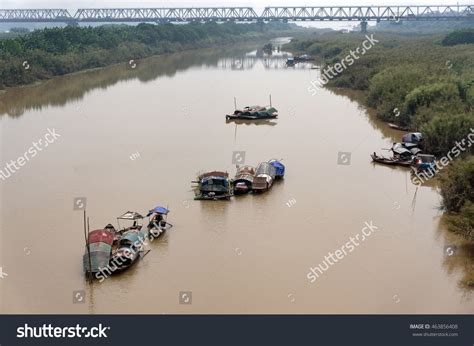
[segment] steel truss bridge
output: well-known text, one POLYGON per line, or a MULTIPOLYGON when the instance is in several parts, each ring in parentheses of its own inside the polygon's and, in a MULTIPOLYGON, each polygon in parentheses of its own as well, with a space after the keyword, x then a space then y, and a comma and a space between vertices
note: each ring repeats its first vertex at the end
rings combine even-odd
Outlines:
POLYGON ((124 23, 128 22, 177 23, 206 22, 262 22, 281 21, 285 22, 308 21, 362 21, 362 28, 366 27, 368 21, 384 21, 393 20, 397 21, 436 20, 474 20, 474 5, 426 5, 424 6, 349 6, 293 7, 266 7, 259 15, 252 7, 215 7, 169 8, 97 8, 79 9, 73 14, 66 9, 0 9, 0 23, 23 23, 28 22, 51 23, 63 23, 74 25, 81 23, 124 23))

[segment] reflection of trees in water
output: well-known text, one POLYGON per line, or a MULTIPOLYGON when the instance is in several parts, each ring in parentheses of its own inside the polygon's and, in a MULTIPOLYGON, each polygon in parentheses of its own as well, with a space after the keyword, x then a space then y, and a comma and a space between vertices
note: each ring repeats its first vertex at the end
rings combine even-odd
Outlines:
POLYGON ((105 89, 121 81, 137 79, 143 82, 152 81, 162 76, 172 77, 178 72, 194 66, 209 67, 217 67, 220 59, 228 57, 241 56, 257 44, 225 48, 217 48, 189 51, 174 54, 152 57, 138 61, 135 69, 131 68, 129 64, 120 64, 101 69, 91 70, 65 76, 58 77, 37 85, 11 89, 6 93, 0 96, 0 116, 7 114, 13 117, 19 117, 29 110, 40 110, 44 107, 53 106, 63 106, 70 102, 80 101, 90 91, 97 89, 105 89))

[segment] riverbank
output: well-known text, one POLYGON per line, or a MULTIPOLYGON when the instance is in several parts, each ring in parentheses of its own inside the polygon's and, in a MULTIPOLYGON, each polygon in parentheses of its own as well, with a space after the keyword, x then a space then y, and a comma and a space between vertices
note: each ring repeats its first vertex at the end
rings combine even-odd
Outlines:
MULTIPOLYGON (((326 34, 310 40, 294 40, 284 48, 298 54, 309 54, 319 58, 321 66, 321 78, 312 84, 317 85, 353 89, 363 93, 362 103, 374 109, 378 118, 386 122, 394 123, 421 132, 425 135, 425 150, 439 158, 455 156, 439 175, 439 186, 443 200, 443 207, 447 211, 446 222, 450 229, 473 243, 474 239, 474 146, 467 146, 467 140, 474 126, 474 82, 474 44, 469 44, 472 34, 468 30, 445 35, 432 35, 419 37, 376 32, 365 35, 358 33, 344 34, 336 33, 326 34), (457 146, 459 154, 449 156, 457 146), (463 147, 458 146, 459 141, 466 141, 463 147), (365 45, 368 40, 372 45, 365 45)), ((308 91, 312 90, 312 85, 308 85, 308 91)))
POLYGON ((0 89, 25 85, 57 76, 95 68, 99 68, 119 63, 128 62, 130 69, 136 68, 136 60, 152 56, 184 51, 199 48, 204 48, 273 37, 291 35, 305 30, 287 24, 273 23, 261 25, 255 24, 240 24, 228 23, 219 25, 214 23, 205 24, 173 25, 162 25, 140 24, 136 26, 115 25, 96 27, 69 27, 37 30, 29 34, 12 39, 0 40, 0 89))

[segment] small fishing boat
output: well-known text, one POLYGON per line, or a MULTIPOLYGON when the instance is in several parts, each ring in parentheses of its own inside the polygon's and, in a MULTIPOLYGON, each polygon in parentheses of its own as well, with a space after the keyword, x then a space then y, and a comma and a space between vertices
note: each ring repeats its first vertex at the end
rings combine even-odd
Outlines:
POLYGON ((229 200, 233 195, 228 173, 219 171, 213 171, 211 172, 204 173, 198 176, 197 186, 195 200, 214 200, 225 199, 229 200))
POLYGON ((390 123, 388 123, 388 126, 393 129, 401 131, 409 131, 409 128, 407 127, 401 126, 396 124, 390 123))
POLYGON ((306 54, 302 54, 304 55, 297 56, 293 59, 297 62, 306 62, 315 60, 314 58, 306 54))
POLYGON ((257 167, 255 171, 255 176, 253 182, 253 192, 264 192, 270 189, 272 186, 276 176, 276 170, 274 166, 268 162, 261 162, 257 167))
POLYGON ((166 218, 169 212, 167 208, 161 206, 157 206, 149 211, 147 215, 149 222, 147 227, 149 233, 150 239, 157 238, 173 226, 173 225, 167 222, 166 218))
POLYGON ((118 231, 117 233, 119 237, 123 234, 129 231, 139 231, 143 226, 143 222, 144 216, 137 212, 131 211, 127 211, 127 212, 117 218, 118 227, 118 231), (120 222, 121 220, 126 222, 129 225, 127 226, 122 227, 120 222))
POLYGON ((112 272, 120 272, 125 270, 132 266, 140 257, 140 256, 144 251, 148 238, 148 233, 146 229, 141 229, 137 230, 130 230, 123 233, 120 238, 118 244, 118 248, 112 251, 112 256, 110 260, 110 268, 112 272))
POLYGON ((422 154, 418 154, 413 161, 412 169, 413 173, 422 173, 428 171, 430 171, 434 173, 436 172, 436 160, 434 155, 422 154))
POLYGON ((232 115, 226 115, 226 119, 229 120, 239 119, 244 120, 257 120, 270 119, 274 119, 278 117, 278 110, 270 106, 269 107, 255 106, 248 106, 241 110, 235 110, 232 115))
POLYGON ((116 234, 115 228, 110 224, 103 228, 105 229, 94 230, 88 234, 88 240, 83 258, 83 269, 86 274, 89 273, 96 274, 108 267, 111 258, 112 248, 116 234))
POLYGON ((281 161, 274 159, 273 159, 268 162, 275 168, 275 177, 276 179, 280 179, 284 178, 285 172, 285 167, 281 162, 281 161))
POLYGON ((405 145, 401 143, 394 143, 391 149, 390 149, 393 153, 394 160, 395 159, 401 161, 412 161, 414 155, 412 151, 410 151, 415 149, 415 146, 408 145, 408 147, 405 145))
POLYGON ((254 181, 255 169, 250 166, 238 166, 234 181, 233 182, 233 190, 235 195, 248 193, 252 191, 253 181, 254 181))
POLYGON ((393 157, 391 158, 387 158, 382 156, 378 156, 375 152, 371 155, 371 157, 374 162, 383 164, 388 165, 396 165, 405 167, 409 167, 412 162, 411 158, 410 160, 406 160, 398 158, 393 157))
POLYGON ((287 67, 294 67, 296 63, 295 58, 291 57, 287 59, 286 64, 287 67))

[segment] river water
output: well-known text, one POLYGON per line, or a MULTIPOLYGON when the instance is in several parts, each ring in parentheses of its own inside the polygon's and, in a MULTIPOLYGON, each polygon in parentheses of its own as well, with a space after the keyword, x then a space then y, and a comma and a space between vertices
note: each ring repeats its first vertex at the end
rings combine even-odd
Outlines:
POLYGON ((316 80, 318 71, 301 64, 295 69, 284 68, 285 55, 265 58, 250 45, 238 45, 231 48, 207 49, 153 58, 57 78, 36 86, 10 90, 0 97, 2 170, 8 160, 17 159, 52 128, 61 136, 39 152, 2 184, 1 267, 9 275, 0 281, 2 313, 394 313, 473 313, 473 295, 460 284, 468 265, 459 250, 447 257, 446 246, 455 245, 462 249, 462 242, 444 230, 441 220, 440 197, 433 183, 417 188, 406 170, 373 165, 368 154, 388 147, 403 134, 389 129, 359 104, 357 94, 321 88, 313 97, 307 90, 311 80, 316 80), (158 204, 170 207, 169 220, 175 227, 148 246, 151 251, 128 272, 88 285, 81 270, 84 245, 82 212, 74 209, 74 198, 84 198, 92 230, 102 227, 129 209, 143 213, 158 204), (244 196, 221 202, 194 201, 191 182, 200 170, 225 170, 234 175, 233 152, 244 151, 245 163, 254 165, 272 158, 282 158, 287 168, 286 178, 266 194, 244 196), (233 111, 235 96, 238 106, 268 103, 269 93, 280 115, 277 120, 259 124, 226 123, 224 115, 233 111), (313 284, 307 277, 310 268, 322 263, 329 252, 335 252, 362 231, 367 221, 379 229, 322 273, 313 284), (192 304, 180 304, 179 296, 186 291, 192 304), (78 290, 83 299, 72 299, 78 290))

